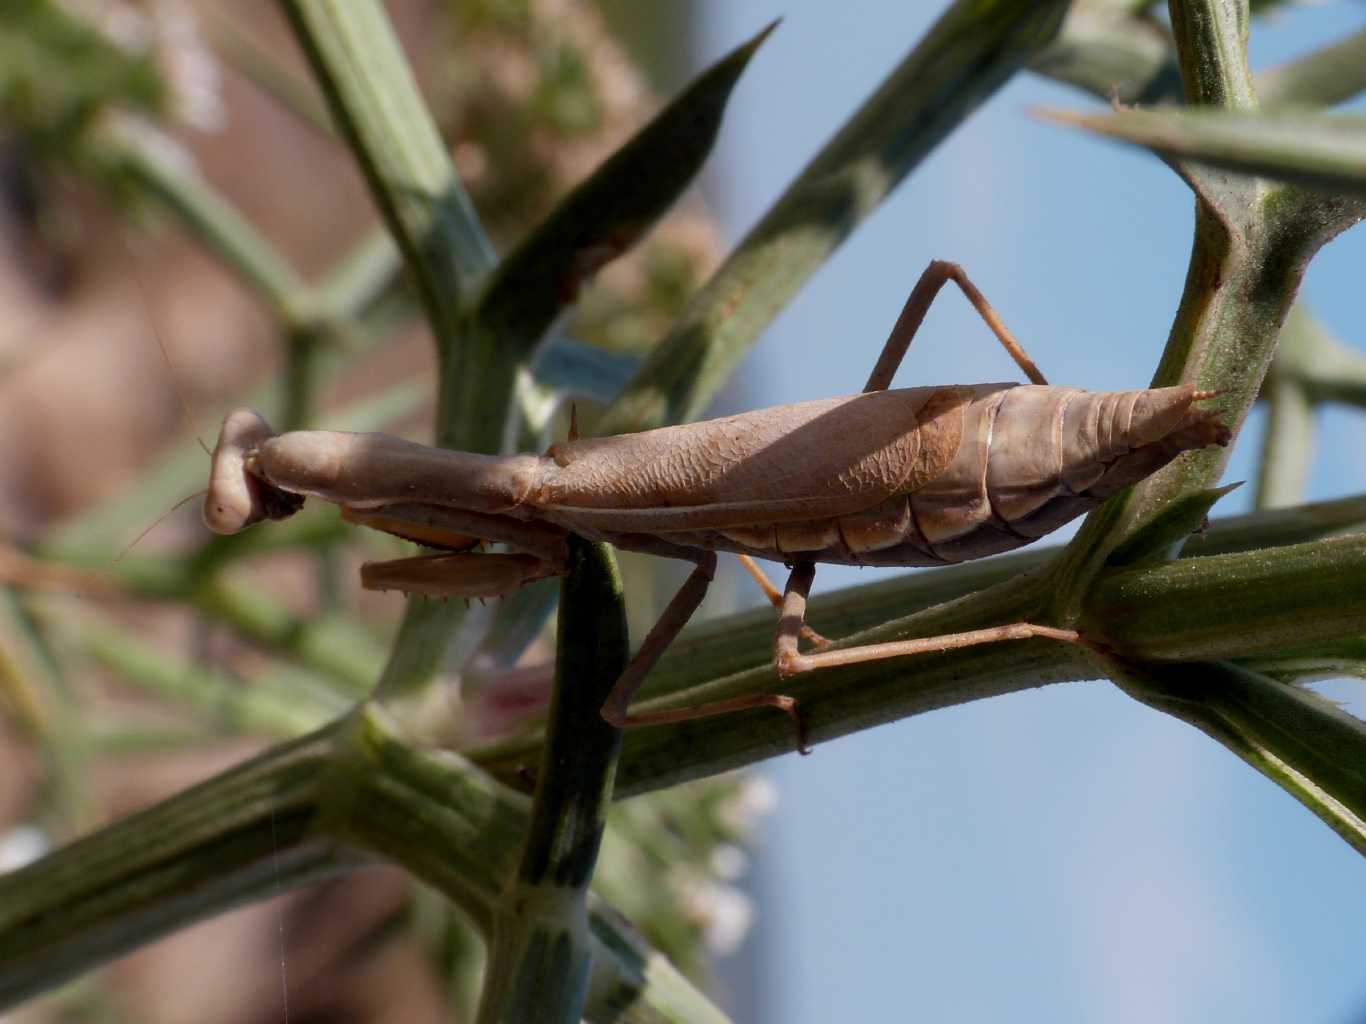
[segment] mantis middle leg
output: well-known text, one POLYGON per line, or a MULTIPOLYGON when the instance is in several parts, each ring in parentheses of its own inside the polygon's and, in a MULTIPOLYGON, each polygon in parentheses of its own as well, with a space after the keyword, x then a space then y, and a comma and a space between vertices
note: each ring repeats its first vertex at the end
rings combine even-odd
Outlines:
POLYGON ((793 721, 798 749, 806 754, 803 724, 796 711, 796 699, 780 694, 754 694, 685 707, 652 712, 628 713, 629 702, 663 653, 674 641, 700 605, 714 576, 717 559, 714 552, 682 548, 646 538, 634 543, 622 538, 612 538, 615 546, 694 561, 695 568, 653 626, 617 681, 602 708, 603 719, 620 729, 694 720, 753 708, 770 707, 785 712, 793 721))
MULTIPOLYGON (((762 569, 750 556, 743 554, 735 554, 736 558, 744 569, 761 589, 765 596, 776 610, 781 612, 783 605, 783 595, 772 584, 762 569)), ((817 648, 824 648, 831 642, 803 621, 800 630, 800 635, 817 648)))

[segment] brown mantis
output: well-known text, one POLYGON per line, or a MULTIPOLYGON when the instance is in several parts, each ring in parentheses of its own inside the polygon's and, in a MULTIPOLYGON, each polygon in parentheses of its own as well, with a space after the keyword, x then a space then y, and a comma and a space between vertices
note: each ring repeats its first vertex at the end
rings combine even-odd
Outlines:
POLYGON ((631 550, 691 561, 695 568, 634 655, 601 712, 617 727, 673 722, 759 706, 776 707, 792 716, 803 749, 801 721, 793 698, 768 693, 661 712, 629 714, 626 706, 652 667, 698 608, 715 572, 717 550, 783 561, 791 570, 782 596, 768 588, 781 611, 772 652, 778 678, 816 669, 1033 636, 1081 643, 1076 631, 1022 622, 949 635, 804 653, 798 647, 816 563, 927 567, 969 560, 1027 545, 1166 465, 1183 451, 1229 443, 1229 428, 1195 403, 1213 396, 1190 385, 1105 393, 1050 386, 960 267, 934 260, 914 286, 861 395, 782 406, 635 434, 557 442, 543 455, 492 456, 430 448, 381 434, 302 431, 276 435, 256 412, 238 409, 226 418, 215 449, 203 519, 215 532, 233 533, 265 518, 284 518, 311 496, 339 505, 344 519, 439 549, 439 553, 362 566, 363 586, 445 597, 500 597, 529 582, 567 572, 566 538, 571 533, 631 550), (1033 384, 1005 383, 890 389, 891 380, 940 287, 954 280, 1033 384), (504 543, 509 552, 474 553, 483 541, 504 543))

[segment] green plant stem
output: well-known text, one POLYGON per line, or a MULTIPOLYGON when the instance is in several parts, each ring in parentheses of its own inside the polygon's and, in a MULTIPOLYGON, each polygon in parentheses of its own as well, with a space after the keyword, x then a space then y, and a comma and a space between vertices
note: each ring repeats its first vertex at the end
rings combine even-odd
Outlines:
POLYGON ((338 870, 348 859, 331 844, 317 841, 314 798, 321 773, 327 763, 328 742, 317 735, 276 749, 205 784, 105 828, 21 870, 0 877, 0 1005, 9 1005, 199 917, 338 870))
MULTIPOLYGON (((1225 422, 1236 431, 1255 400, 1272 357, 1283 320, 1291 307, 1309 258, 1342 227, 1319 200, 1286 187, 1181 165, 1177 166, 1197 195, 1193 247, 1183 295, 1152 386, 1186 383, 1220 392, 1217 406, 1225 422)), ((1080 615, 1087 587, 1112 550, 1182 495, 1213 487, 1227 459, 1227 449, 1211 449, 1186 455, 1092 514, 1053 572, 1057 595, 1050 616, 1051 621, 1072 622, 1080 615)), ((1249 112, 1257 107, 1245 55, 1247 8, 1237 0, 1172 0, 1171 16, 1188 102, 1249 112)))
MULTIPOLYGON (((359 709, 345 739, 347 771, 338 774, 331 794, 347 798, 329 821, 354 844, 390 858, 453 899, 486 937, 492 931, 503 886, 515 868, 529 823, 529 803, 524 796, 497 784, 456 754, 418 750, 383 707, 371 706, 359 709)), ((680 1020, 721 1021, 725 1018, 661 956, 646 947, 610 908, 591 898, 588 903, 590 936, 594 946, 586 1019, 617 1024, 663 1024, 680 1020)))
POLYGON ((291 739, 316 728, 345 711, 348 705, 339 694, 300 694, 277 682, 267 686, 247 685, 167 657, 122 630, 93 626, 75 629, 75 643, 95 661, 148 692, 196 712, 201 721, 232 733, 291 739))
POLYGON ((301 279, 286 259, 242 216, 232 203, 199 175, 188 155, 177 151, 174 142, 149 130, 140 134, 114 124, 90 142, 92 151, 104 165, 117 169, 121 178, 166 206, 196 238, 268 306, 277 319, 286 342, 284 406, 276 425, 288 430, 308 425, 316 381, 316 352, 335 343, 335 325, 326 317, 314 290, 301 279))
POLYGON ((1301 385, 1294 380, 1273 373, 1267 381, 1263 391, 1268 406, 1264 439, 1259 465, 1254 507, 1261 509, 1290 506, 1299 500, 1304 492, 1312 457, 1313 409, 1301 385))
POLYGON ((199 175, 188 155, 177 151, 174 141, 157 135, 139 135, 111 128, 91 143, 100 161, 117 169, 122 176, 165 205, 203 245, 260 297, 288 330, 311 322, 314 312, 309 288, 288 262, 226 198, 199 175))
POLYGON ((455 326, 460 316, 462 287, 484 274, 494 264, 493 252, 454 171, 442 141, 423 102, 382 5, 372 0, 279 0, 325 96, 332 115, 364 172, 371 192, 416 282, 440 349, 448 357, 455 342, 455 326))
POLYGON ((1085 632, 1137 661, 1213 660, 1304 646, 1360 633, 1362 617, 1366 612, 1366 534, 1351 534, 1308 543, 1198 559, 1184 559, 1136 570, 1103 574, 1096 584, 1082 628, 1085 632))
MULTIPOLYGON (((1291 546, 1193 558, 1134 569, 1107 571, 1096 584, 1094 608, 1083 621, 1086 634, 1107 638, 1131 661, 1182 656, 1229 660, 1265 645, 1252 638, 1269 633, 1268 646, 1303 647, 1307 637, 1350 636, 1366 632, 1366 606, 1355 598, 1364 548, 1360 535, 1352 535, 1291 546), (1228 587, 1223 574, 1239 582, 1228 587)), ((1093 661, 1079 648, 1050 641, 1029 640, 822 671, 784 681, 780 689, 798 699, 814 743, 911 715, 1053 682, 1089 679, 1106 673, 1107 663, 1093 661)), ((616 792, 628 796, 758 761, 794 748, 792 728, 783 716, 763 709, 705 721, 629 732, 616 792)), ((655 671, 651 691, 662 696, 638 706, 643 711, 776 690, 761 624, 749 616, 730 629, 748 636, 749 648, 728 665, 731 675, 717 676, 719 652, 729 649, 730 632, 708 627, 685 633, 655 671), (708 665, 709 676, 693 675, 694 660, 708 665)), ((906 607, 907 616, 840 639, 839 646, 937 634, 1023 619, 1033 622, 1050 595, 1039 574, 1024 575, 1017 561, 1004 581, 988 589, 926 608, 913 596, 914 580, 884 608, 883 615, 906 607)), ((526 786, 519 778, 535 760, 539 740, 533 732, 468 752, 472 758, 512 786, 526 786)), ((860 596, 857 588, 827 597, 822 623, 836 618, 844 600, 860 596)))
MULTIPOLYGON (((1325 540, 1268 553, 1277 566, 1268 573, 1265 552, 1165 564, 1114 575, 1103 570, 1108 558, 1193 496, 1209 492, 1223 468, 1227 453, 1208 450, 1184 456, 1095 512, 1050 572, 1052 591, 1045 621, 1079 623, 1087 636, 1101 638, 1121 655, 1103 667, 1107 675, 1135 695, 1198 726, 1280 784, 1362 850, 1366 848, 1361 779, 1328 770, 1313 746, 1366 763, 1366 727, 1306 702, 1262 700, 1274 691, 1262 689, 1256 699, 1228 701, 1229 689, 1181 687, 1194 671, 1190 665, 1157 664, 1156 659, 1229 658, 1256 653, 1262 644, 1284 649, 1361 634, 1356 616, 1361 537, 1325 540), (1220 618, 1236 643, 1221 643, 1210 618, 1220 618), (1227 575, 1216 585, 1203 573, 1212 560, 1227 575), (1181 592, 1180 605, 1162 607, 1162 593, 1181 592), (1265 594, 1261 585, 1274 576, 1276 594, 1265 594), (1339 627, 1324 635, 1322 623, 1339 627), (1291 726, 1300 734, 1285 742, 1291 726)), ((1226 161, 1205 138, 1186 148, 1153 141, 1197 194, 1194 241, 1184 294, 1153 385, 1187 383, 1216 392, 1224 421, 1236 429, 1256 398, 1308 262, 1324 243, 1361 217, 1362 203, 1229 173, 1220 166, 1257 170, 1256 163, 1226 161)), ((1122 112, 1104 120, 1103 128, 1129 138, 1137 135, 1110 122, 1155 122, 1165 126, 1234 123, 1262 128, 1279 121, 1255 117, 1257 104, 1246 62, 1247 0, 1170 0, 1171 19, 1188 105, 1216 107, 1219 112, 1122 112)), ((1220 677, 1228 687, 1260 685, 1263 678, 1233 671, 1220 677)), ((1334 182, 1313 159, 1305 159, 1303 178, 1334 182)), ((1172 536, 1169 549, 1148 556, 1175 557, 1181 538, 1172 536)), ((1339 132, 1336 142, 1356 140, 1352 132, 1339 132)))
POLYGON ((1250 18, 1247 0, 1169 0, 1169 12, 1181 70, 1186 105, 1218 107, 1227 110, 1256 111, 1258 105, 1246 54, 1247 35, 1250 18))
POLYGON ((352 692, 370 686, 380 669, 382 659, 374 642, 351 624, 339 619, 318 616, 308 619, 291 615, 260 590, 231 586, 216 580, 194 587, 191 602, 211 620, 226 623, 246 639, 287 656, 304 666, 342 682, 352 692))
POLYGON ((603 834, 621 745, 621 732, 606 723, 599 711, 630 657, 621 579, 607 545, 571 538, 570 571, 561 588, 556 679, 529 826, 518 867, 507 884, 497 908, 478 1020, 482 1023, 538 1021, 573 1023, 579 1021, 586 996, 592 952, 588 926, 587 895, 603 834))
MULTIPOLYGON (((280 749, 0 880, 0 991, 13 1000, 231 901, 272 892, 275 863, 286 881, 303 880, 348 862, 334 844, 339 841, 395 859, 454 899, 487 931, 529 820, 525 800, 472 771, 454 754, 418 751, 379 707, 364 707, 345 722, 280 749)), ((1307 637, 1366 635, 1365 537, 1355 535, 1266 551, 1185 559, 1177 563, 1106 573, 1095 587, 1096 624, 1125 654, 1114 674, 1156 657, 1234 658, 1250 651, 1249 629, 1303 646, 1307 637)), ((824 740, 897 717, 1054 681, 1095 677, 1098 667, 1073 645, 1026 641, 812 674, 787 687, 802 700, 815 738, 824 740)), ((625 744, 616 795, 628 795, 736 766, 792 747, 791 726, 782 715, 758 711, 714 720, 632 731, 625 744)), ((966 622, 1008 621, 1043 600, 1036 578, 1026 576, 924 612, 860 639, 961 628, 966 622)), ((671 702, 772 689, 772 671, 765 666, 671 698, 671 702)), ((519 758, 512 743, 474 753, 498 774, 518 783, 520 764, 536 764, 534 737, 519 758)), ((639 970, 612 954, 602 968, 639 978, 639 970)), ((1338 729, 1337 753, 1357 735, 1338 729)), ((598 939, 609 925, 599 914, 591 927, 598 939)))
POLYGON ((1313 403, 1338 402, 1366 409, 1366 357, 1358 346, 1349 345, 1336 336, 1298 304, 1288 316, 1272 372, 1273 376, 1289 377, 1303 390, 1307 399, 1313 403))
MULTIPOLYGON (((895 638, 899 627, 919 613, 991 587, 1038 573, 1056 560, 1061 548, 1048 547, 978 562, 897 577, 813 595, 807 618, 822 634, 848 641, 853 636, 895 638)), ((644 689, 643 697, 675 697, 674 703, 696 702, 699 694, 725 685, 732 692, 761 692, 774 686, 769 668, 774 618, 772 607, 766 606, 708 621, 686 629, 659 661, 644 689)), ((1239 554, 1331 537, 1366 525, 1366 495, 1328 502, 1220 519, 1187 542, 1182 562, 1223 554, 1239 554)), ((536 763, 539 740, 534 732, 491 743, 468 753, 512 785, 525 789, 524 770, 536 763)), ((763 742, 782 750, 790 749, 790 728, 758 711, 752 717, 736 716, 736 722, 764 730, 763 742)), ((932 693, 923 697, 905 689, 902 714, 943 706, 932 693)), ((668 730, 633 730, 626 739, 628 751, 637 743, 662 741, 668 730)), ((1037 647, 1029 644, 1008 645, 1003 671, 1009 670, 1009 660, 1037 647)), ((1046 661, 1046 669, 1061 678, 1083 678, 1065 673, 1063 664, 1046 661)), ((618 792, 637 769, 629 758, 618 783, 618 792)), ((898 662, 866 668, 869 677, 888 673, 898 662)), ((980 680, 982 687, 1009 684, 992 677, 980 680)), ((712 720, 707 736, 727 723, 727 719, 712 720)), ((887 690, 897 691, 902 677, 894 673, 887 690)), ((939 684, 925 679, 926 690, 939 684)))

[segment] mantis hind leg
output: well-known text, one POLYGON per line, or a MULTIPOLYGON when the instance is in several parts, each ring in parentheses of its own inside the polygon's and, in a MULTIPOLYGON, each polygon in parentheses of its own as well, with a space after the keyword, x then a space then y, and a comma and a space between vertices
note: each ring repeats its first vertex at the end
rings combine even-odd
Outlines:
POLYGON ((1046 385, 1047 381, 992 307, 958 264, 934 259, 927 267, 915 285, 885 344, 882 352, 864 388, 865 392, 880 391, 888 388, 930 306, 945 283, 950 280, 955 282, 1026 376, 1033 384, 1046 385))
POLYGON ((774 645, 774 666, 779 677, 785 679, 797 674, 819 669, 951 650, 990 643, 1039 637, 1086 646, 1092 646, 1075 630, 1018 622, 981 629, 906 640, 856 646, 807 654, 798 652, 797 639, 804 619, 808 596, 815 574, 814 563, 797 564, 790 575, 784 592, 782 609, 774 645))

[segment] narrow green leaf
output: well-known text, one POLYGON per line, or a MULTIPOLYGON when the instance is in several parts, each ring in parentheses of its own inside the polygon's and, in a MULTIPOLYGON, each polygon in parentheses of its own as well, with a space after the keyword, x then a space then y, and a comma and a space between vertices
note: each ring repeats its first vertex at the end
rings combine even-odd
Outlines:
POLYGON ((1129 669, 1117 681, 1128 694, 1192 725, 1211 736, 1295 797, 1359 852, 1366 855, 1366 724, 1312 693, 1224 662, 1165 667, 1159 672, 1129 669))
POLYGON ((1129 104, 1151 105, 1181 98, 1181 81, 1170 31, 1154 18, 1121 10, 1103 10, 1094 5, 1079 5, 1070 12, 1056 41, 1037 55, 1029 66, 1034 72, 1078 88, 1097 97, 1129 104))
POLYGON ((1257 94, 1264 109, 1279 106, 1328 106, 1350 98, 1366 87, 1366 29, 1285 64, 1260 73, 1255 78, 1257 94))
POLYGON ((1197 491, 1183 496, 1166 507, 1157 517, 1145 524, 1110 554, 1106 564, 1113 566, 1130 566, 1167 560, 1172 557, 1188 537, 1205 526, 1209 511, 1219 499, 1241 486, 1241 481, 1222 487, 1197 491))
POLYGON ((1239 664, 1248 669, 1285 682, 1304 682, 1321 679, 1348 677, 1366 679, 1366 636, 1355 636, 1295 650, 1280 652, 1270 655, 1236 659, 1239 664))
POLYGON ((557 206, 499 265, 477 303, 475 316, 522 360, 566 307, 573 304, 581 288, 600 268, 632 247, 690 184, 713 147, 730 94, 753 54, 772 30, 776 22, 711 67, 563 199, 557 206))
POLYGON ((1082 114, 1054 111, 1042 113, 1048 118, 1148 148, 1165 157, 1194 160, 1241 173, 1278 178, 1320 190, 1366 195, 1366 117, 1286 112, 1254 114, 1199 110, 1127 110, 1104 114, 1082 114))

